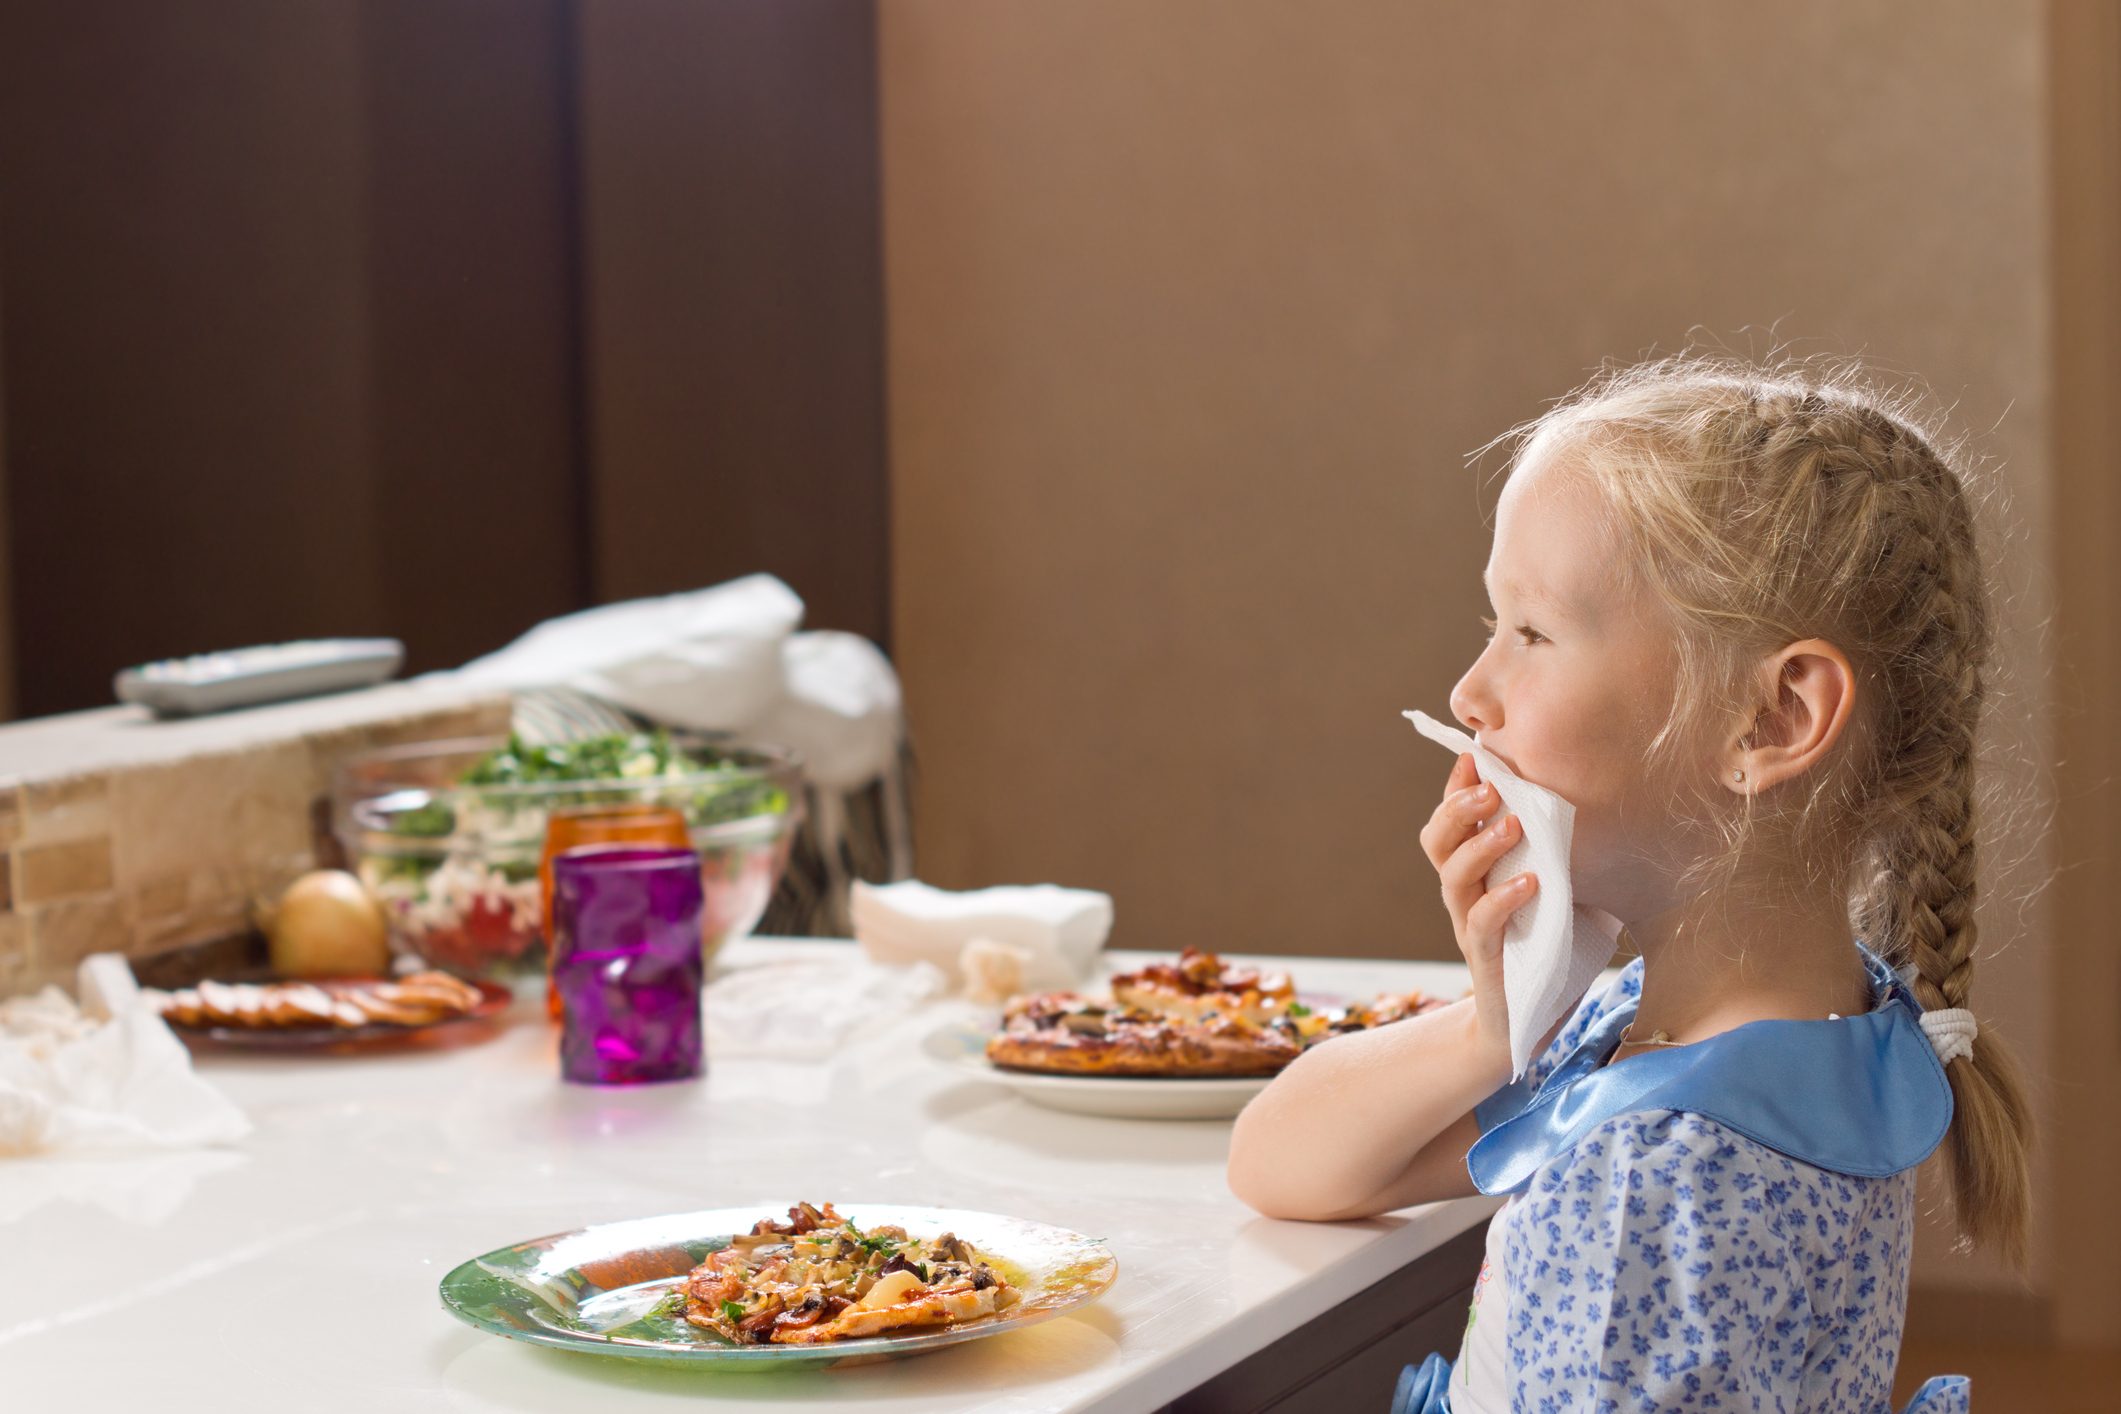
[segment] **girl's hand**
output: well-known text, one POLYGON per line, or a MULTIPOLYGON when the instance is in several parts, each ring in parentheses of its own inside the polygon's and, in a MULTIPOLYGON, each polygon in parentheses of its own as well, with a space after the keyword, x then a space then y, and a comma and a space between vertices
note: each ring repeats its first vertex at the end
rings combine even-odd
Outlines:
POLYGON ((1534 897, 1538 880, 1530 873, 1520 874, 1490 892, 1485 882, 1489 870, 1520 840, 1521 828, 1515 817, 1500 812, 1500 800, 1493 787, 1479 781, 1470 754, 1460 756, 1447 782, 1444 797, 1420 835, 1424 851, 1440 875, 1442 894, 1462 953, 1471 971, 1477 1015, 1476 1035, 1483 1050, 1491 1050, 1505 1077, 1510 1063, 1509 1026, 1503 983, 1503 934, 1509 916, 1534 897))

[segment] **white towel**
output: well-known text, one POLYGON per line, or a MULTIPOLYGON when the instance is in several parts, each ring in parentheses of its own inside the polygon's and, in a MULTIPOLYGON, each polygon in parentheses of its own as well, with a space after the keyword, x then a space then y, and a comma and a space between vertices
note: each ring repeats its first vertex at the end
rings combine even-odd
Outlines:
POLYGON ((79 1007, 53 987, 39 996, 0 1003, 0 1154, 85 1153, 132 1149, 176 1149, 231 1142, 250 1132, 249 1120, 225 1095, 194 1073, 188 1052, 158 1015, 144 1004, 127 962, 115 953, 86 958, 79 968, 79 1007))
POLYGON ((1504 983, 1510 1035, 1513 1079, 1524 1074, 1546 1032, 1578 1002, 1611 958, 1621 923, 1600 910, 1574 905, 1569 865, 1575 808, 1554 792, 1520 778, 1475 739, 1416 710, 1404 713, 1423 735, 1458 753, 1472 753, 1479 778, 1495 788, 1506 809, 1521 821, 1522 837, 1490 870, 1486 882, 1490 890, 1526 871, 1536 875, 1539 887, 1531 900, 1513 913, 1506 925, 1504 939, 1504 983))
POLYGON ((850 909, 855 936, 871 959, 884 963, 932 962, 958 985, 963 982, 961 959, 965 945, 978 938, 1023 952, 1023 986, 1035 990, 1073 987, 1086 979, 1114 921, 1110 895, 1050 885, 996 887, 966 892, 947 892, 914 880, 878 886, 854 882, 850 909))

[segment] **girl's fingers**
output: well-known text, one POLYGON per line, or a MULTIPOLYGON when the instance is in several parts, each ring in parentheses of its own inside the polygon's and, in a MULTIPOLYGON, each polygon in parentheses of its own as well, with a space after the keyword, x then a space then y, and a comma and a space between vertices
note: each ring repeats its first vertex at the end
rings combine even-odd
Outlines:
POLYGON ((1454 769, 1444 797, 1421 832, 1422 845, 1432 864, 1439 867, 1475 832, 1481 822, 1494 813, 1500 802, 1492 787, 1480 782, 1472 774, 1470 756, 1465 756, 1454 769))
POLYGON ((1503 952, 1504 929, 1511 913, 1535 896, 1537 877, 1523 873, 1484 894, 1467 912, 1458 930, 1461 949, 1470 972, 1480 1033, 1502 1056, 1509 1052, 1508 1007, 1506 997, 1503 952))
POLYGON ((1477 769, 1471 753, 1460 753, 1456 759, 1446 785, 1446 795, 1466 788, 1478 783, 1477 769))
POLYGON ((1490 870, 1521 838, 1521 828, 1514 816, 1505 815, 1461 843, 1438 868, 1444 900, 1454 918, 1461 917, 1486 892, 1485 879, 1490 870))
POLYGON ((1536 875, 1524 873, 1485 893, 1467 910, 1465 931, 1467 959, 1498 957, 1509 916, 1536 896, 1538 881, 1536 875))

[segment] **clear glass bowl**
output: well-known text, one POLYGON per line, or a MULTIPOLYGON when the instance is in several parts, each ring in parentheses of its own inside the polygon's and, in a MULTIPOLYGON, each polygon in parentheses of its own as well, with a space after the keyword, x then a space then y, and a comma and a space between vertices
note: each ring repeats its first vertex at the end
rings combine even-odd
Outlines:
POLYGON ((703 949, 709 960, 730 938, 743 936, 758 923, 778 883, 802 814, 801 760, 792 750, 681 740, 684 752, 709 764, 700 771, 679 775, 498 785, 461 784, 463 774, 507 739, 495 737, 433 742, 360 754, 342 764, 334 779, 334 824, 352 866, 386 910, 396 947, 460 975, 475 976, 529 961, 542 941, 538 871, 549 811, 564 806, 634 801, 670 806, 685 815, 693 845, 701 854, 704 892, 703 949))

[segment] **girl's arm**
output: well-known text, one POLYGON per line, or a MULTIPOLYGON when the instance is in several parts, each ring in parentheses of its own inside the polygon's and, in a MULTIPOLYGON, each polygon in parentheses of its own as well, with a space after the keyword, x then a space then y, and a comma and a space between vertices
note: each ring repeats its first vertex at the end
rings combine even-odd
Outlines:
POLYGON ((1508 1080, 1509 1056, 1504 1050, 1499 1064, 1476 1042, 1476 1003, 1466 1000, 1415 1018, 1323 1042, 1302 1055, 1241 1113, 1233 1136, 1228 1182, 1238 1198, 1270 1217, 1317 1220, 1361 1217, 1416 1203, 1475 1193, 1465 1165, 1465 1153, 1479 1133, 1471 1109, 1508 1080))
POLYGON ((1510 1061, 1501 958, 1503 928, 1510 914, 1532 897, 1537 878, 1522 874, 1491 893, 1485 889, 1485 873, 1518 841, 1519 824, 1507 814, 1480 828, 1500 804, 1491 788, 1478 782, 1470 756, 1461 756, 1447 784, 1445 797, 1421 835, 1424 849, 1440 872, 1443 896, 1473 979, 1472 999, 1393 1025, 1342 1036, 1316 1046, 1281 1073, 1241 1114, 1234 1130, 1228 1176, 1234 1194, 1267 1216, 1319 1220, 1364 1216, 1419 1202, 1473 1193, 1463 1159, 1479 1131, 1471 1110, 1509 1079, 1510 1061))

